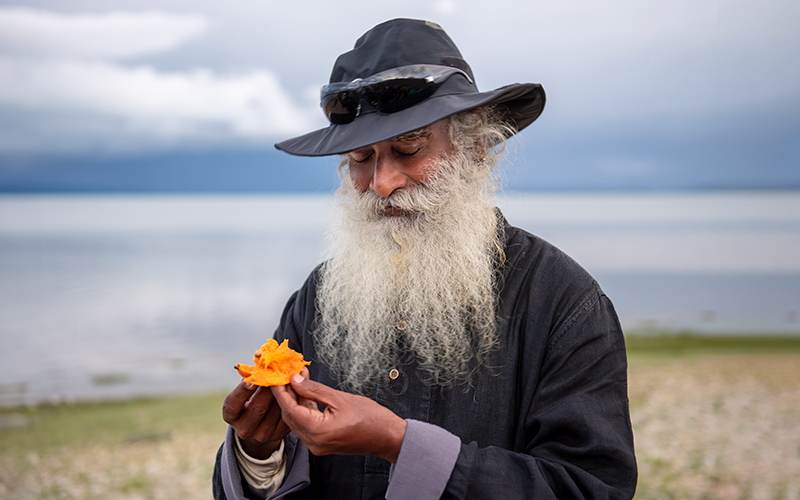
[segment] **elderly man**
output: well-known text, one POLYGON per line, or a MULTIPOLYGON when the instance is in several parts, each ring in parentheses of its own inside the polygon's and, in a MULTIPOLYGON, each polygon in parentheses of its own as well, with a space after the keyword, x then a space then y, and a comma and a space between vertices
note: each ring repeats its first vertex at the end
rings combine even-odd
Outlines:
POLYGON ((331 126, 276 145, 287 153, 310 156, 341 155, 340 213, 330 234, 329 256, 290 299, 275 334, 313 363, 286 386, 265 388, 239 384, 224 401, 223 416, 230 426, 215 467, 214 492, 216 498, 423 499, 452 498, 631 498, 636 485, 636 469, 628 407, 625 343, 611 302, 585 270, 553 246, 507 223, 493 203, 495 167, 505 139, 533 122, 543 110, 545 95, 539 84, 517 84, 479 93, 470 68, 446 33, 434 23, 399 18, 374 27, 336 61, 329 84, 322 88, 322 105, 331 126))

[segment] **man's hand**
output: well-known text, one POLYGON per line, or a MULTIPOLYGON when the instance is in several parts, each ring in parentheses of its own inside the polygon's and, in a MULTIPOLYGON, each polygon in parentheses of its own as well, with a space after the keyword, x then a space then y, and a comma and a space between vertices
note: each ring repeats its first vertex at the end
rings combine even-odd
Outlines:
POLYGON ((339 391, 304 377, 293 376, 290 385, 271 387, 272 391, 282 410, 283 420, 308 447, 311 452, 318 456, 331 454, 379 456, 395 464, 403 441, 407 424, 404 420, 386 408, 367 398, 339 391), (327 406, 323 412, 318 409, 317 403, 327 406))
MULTIPOLYGON (((275 401, 272 391, 267 387, 261 387, 241 382, 226 398, 223 405, 223 420, 233 427, 241 442, 243 450, 250 456, 257 459, 267 459, 279 446, 281 441, 290 430, 281 417, 281 408, 275 401)), ((308 378, 308 370, 304 368, 302 376, 308 378)))

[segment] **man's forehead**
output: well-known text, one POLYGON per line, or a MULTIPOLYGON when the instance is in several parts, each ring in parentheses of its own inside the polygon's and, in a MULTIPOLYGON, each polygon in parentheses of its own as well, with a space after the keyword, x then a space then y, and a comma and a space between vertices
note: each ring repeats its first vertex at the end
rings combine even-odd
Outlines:
POLYGON ((411 141, 426 137, 427 137, 431 134, 430 127, 428 126, 396 137, 392 140, 397 141, 411 141))

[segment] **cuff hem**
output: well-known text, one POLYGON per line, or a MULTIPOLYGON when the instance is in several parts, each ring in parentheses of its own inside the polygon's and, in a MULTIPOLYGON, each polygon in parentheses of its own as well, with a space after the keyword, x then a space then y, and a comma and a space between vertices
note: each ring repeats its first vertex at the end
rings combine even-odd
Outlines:
POLYGON ((417 498, 421 500, 440 498, 449 480, 461 449, 461 442, 459 438, 443 428, 427 423, 408 419, 406 431, 397 462, 392 468, 389 485, 386 495, 387 500, 410 498, 417 498))

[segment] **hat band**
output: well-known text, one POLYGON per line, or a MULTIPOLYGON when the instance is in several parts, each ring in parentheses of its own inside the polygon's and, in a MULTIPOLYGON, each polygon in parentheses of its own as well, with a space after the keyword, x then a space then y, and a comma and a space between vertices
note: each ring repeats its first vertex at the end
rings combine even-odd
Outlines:
POLYGON ((471 78, 462 70, 455 67, 419 64, 400 67, 381 72, 364 79, 358 78, 348 83, 340 82, 324 85, 321 90, 321 106, 328 120, 333 124, 344 124, 352 122, 361 113, 361 103, 364 99, 378 111, 384 113, 392 113, 406 109, 430 97, 444 80, 455 74, 461 74, 472 84, 471 78))

